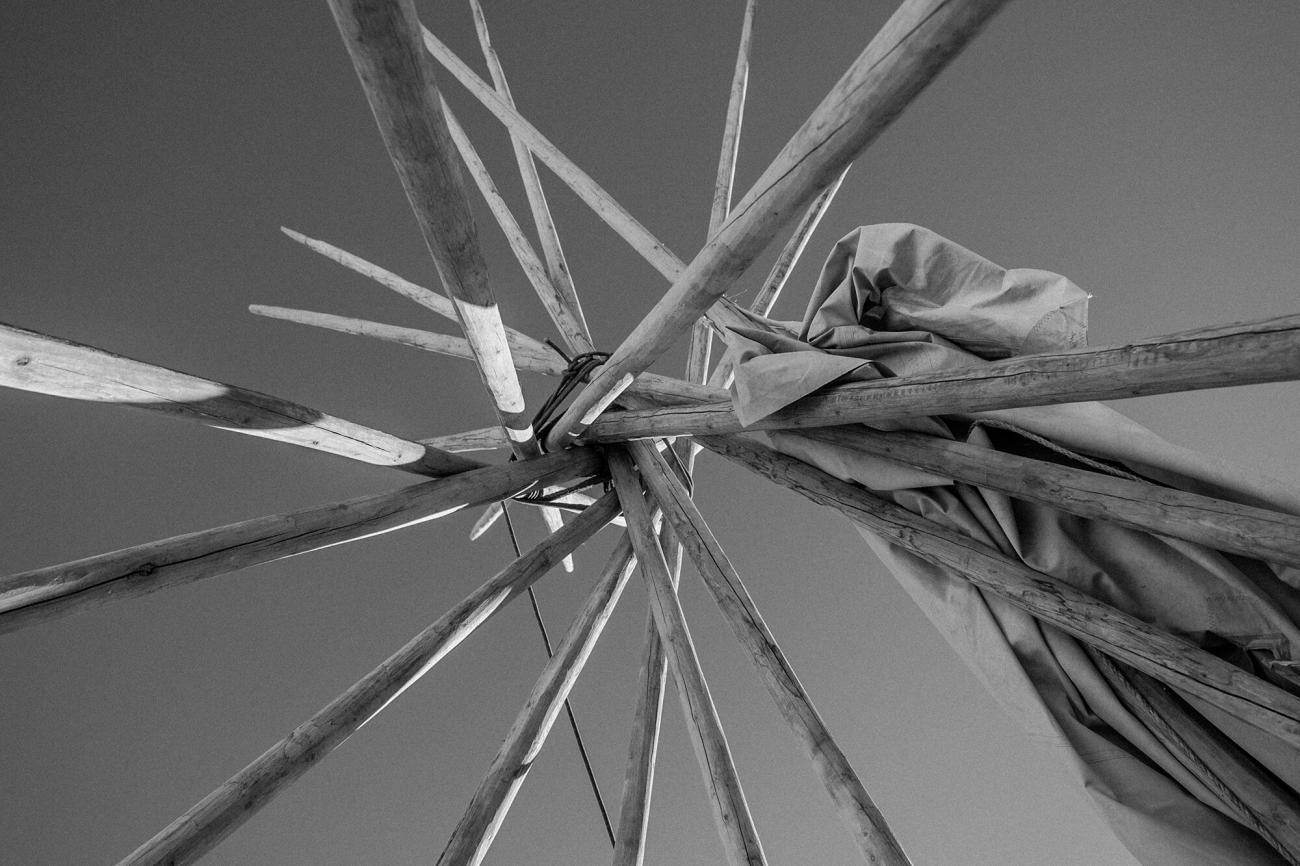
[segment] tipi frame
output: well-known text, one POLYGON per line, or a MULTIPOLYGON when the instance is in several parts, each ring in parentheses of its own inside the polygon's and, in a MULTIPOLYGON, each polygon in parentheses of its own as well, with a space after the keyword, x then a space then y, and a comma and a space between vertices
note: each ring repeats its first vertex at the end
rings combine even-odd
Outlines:
MULTIPOLYGON (((290 231, 291 237, 459 323, 464 339, 306 311, 255 306, 253 313, 392 340, 475 360, 500 422, 496 427, 415 442, 280 400, 9 326, 0 329, 1 385, 60 396, 123 402, 431 478, 405 489, 241 522, 0 579, 0 632, 47 621, 108 600, 141 594, 430 520, 466 507, 519 499, 541 507, 554 533, 480 587, 373 671, 121 862, 184 863, 200 857, 382 709, 484 621, 611 521, 627 528, 582 611, 555 651, 438 862, 480 863, 637 563, 652 599, 633 745, 615 831, 614 863, 641 863, 662 694, 669 671, 679 691, 728 862, 766 862, 675 591, 682 555, 689 556, 820 777, 867 863, 907 864, 900 845, 818 713, 689 494, 690 468, 696 449, 704 447, 836 510, 928 561, 944 565, 1123 663, 1117 674, 1158 703, 1161 683, 1176 686, 1300 748, 1300 699, 1097 600, 743 436, 747 429, 799 430, 813 440, 844 441, 844 425, 905 415, 944 414, 1300 379, 1300 316, 1207 329, 1124 345, 1014 358, 953 374, 832 387, 745 429, 729 406, 726 364, 710 365, 709 342, 732 325, 759 326, 849 165, 1001 7, 1003 0, 907 0, 753 186, 733 206, 731 186, 745 92, 754 2, 747 6, 706 242, 690 262, 680 260, 516 112, 478 0, 471 0, 492 82, 484 82, 419 23, 410 0, 329 0, 332 11, 446 293, 425 290, 335 247, 290 231), (469 172, 572 356, 596 353, 533 162, 541 160, 673 285, 646 317, 599 366, 567 366, 546 344, 504 327, 490 288, 462 172, 469 172), (535 251, 433 84, 436 60, 509 129, 540 245, 535 251), (518 384, 518 369, 565 376, 576 395, 539 429, 518 384), (724 294, 778 234, 794 223, 790 239, 750 310, 735 306, 724 294), (685 379, 651 375, 644 370, 693 327, 685 379), (515 460, 486 467, 466 453, 508 444, 515 460), (602 481, 608 489, 590 496, 581 489, 602 481), (560 509, 581 510, 566 524, 560 509)), ((1300 566, 1300 518, 1131 481, 905 435, 853 430, 854 446, 909 465, 1093 517, 1300 566)), ((1300 850, 1300 822, 1287 802, 1268 812, 1243 803, 1241 819, 1290 857, 1300 850)), ((1250 776, 1231 749, 1225 749, 1218 776, 1250 776)))

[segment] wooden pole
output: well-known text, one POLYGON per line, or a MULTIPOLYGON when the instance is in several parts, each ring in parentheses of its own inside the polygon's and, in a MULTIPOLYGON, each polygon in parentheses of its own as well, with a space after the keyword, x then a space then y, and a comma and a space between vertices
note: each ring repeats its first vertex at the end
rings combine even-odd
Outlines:
MULTIPOLYGON (((746 96, 755 6, 755 0, 747 0, 727 110, 716 178, 713 192, 708 230, 709 238, 717 232, 729 214, 746 96)), ((688 351, 686 377, 688 381, 703 382, 707 380, 712 332, 707 321, 702 319, 695 322, 688 351)))
POLYGON ((0 386, 78 400, 111 403, 159 412, 214 427, 292 444, 371 464, 402 469, 419 475, 439 477, 478 467, 483 464, 342 419, 273 396, 216 382, 116 355, 102 350, 0 323, 0 386))
POLYGON ((514 367, 499 309, 491 291, 466 192, 436 87, 431 63, 419 44, 420 27, 412 0, 330 0, 330 6, 388 151, 444 287, 451 298, 501 422, 511 437, 512 449, 518 457, 534 456, 540 452, 514 367))
POLYGON ((682 435, 710 435, 748 430, 809 428, 928 415, 959 414, 1018 407, 1110 399, 1300 379, 1300 314, 1149 338, 1127 345, 1026 355, 943 372, 852 383, 819 391, 744 428, 727 402, 611 414, 594 425, 584 441, 609 442, 682 435))
MULTIPOLYGON (((464 359, 474 360, 475 356, 467 340, 463 338, 417 329, 324 313, 291 308, 255 304, 249 306, 249 311, 254 315, 383 340, 427 351, 464 359)), ((538 350, 528 346, 514 346, 512 350, 512 358, 518 370, 549 375, 561 375, 568 365, 560 355, 548 347, 538 350)))
POLYGON ((1112 659, 1089 646, 1088 654, 1121 701, 1175 757, 1189 773, 1208 788, 1232 811, 1238 822, 1255 831, 1290 863, 1300 863, 1300 799, 1293 790, 1281 783, 1248 753, 1184 703, 1179 697, 1157 681, 1112 659))
MULTIPOLYGON (((451 301, 441 294, 412 282, 356 255, 319 239, 314 239, 283 226, 280 230, 289 237, 321 255, 370 279, 406 298, 447 319, 459 323, 455 308, 451 301)), ((510 348, 516 352, 531 350, 536 354, 554 353, 544 343, 528 335, 506 326, 505 330, 510 348)))
POLYGON ((644 442, 634 442, 628 447, 652 496, 715 599, 723 615, 761 677, 779 711, 812 762, 846 827, 850 830, 867 863, 908 866, 909 861, 887 823, 823 721, 749 595, 741 579, 704 520, 685 488, 679 483, 653 447, 644 442))
POLYGON ((453 453, 470 451, 491 450, 508 447, 508 437, 503 429, 498 426, 492 426, 418 440, 422 443, 431 445, 453 453))
POLYGON ((575 399, 548 436, 547 448, 553 450, 568 443, 596 418, 636 375, 661 355, 686 328, 719 298, 788 221, 824 188, 863 150, 973 37, 1005 0, 906 0, 733 211, 728 221, 700 252, 664 296, 615 351, 590 384, 575 399))
POLYGON ((484 468, 387 492, 277 515, 265 516, 0 578, 0 633, 66 615, 111 599, 129 598, 246 567, 368 537, 440 517, 460 509, 516 494, 537 485, 602 472, 602 458, 590 450, 580 453, 560 454, 484 468))
POLYGON ((614 481, 651 600, 655 621, 676 682, 697 757, 708 788, 714 817, 728 862, 735 866, 765 863, 764 857, 721 725, 707 687, 682 610, 672 586, 667 564, 656 539, 649 506, 644 497, 631 460, 623 450, 611 450, 607 456, 614 481))
POLYGON ((807 438, 898 462, 953 479, 1091 519, 1102 520, 1256 558, 1300 566, 1300 517, 1186 492, 1146 482, 1130 480, 930 436, 908 433, 884 433, 857 426, 850 428, 822 428, 801 434, 807 438))
POLYGON ((533 249, 521 227, 497 189, 485 165, 462 127, 444 100, 442 106, 452 138, 471 176, 504 234, 511 249, 538 297, 569 349, 576 353, 592 351, 593 347, 583 324, 573 314, 566 299, 552 282, 544 264, 533 249))
POLYGON ((554 723, 620 596, 634 565, 632 546, 625 533, 610 558, 587 601, 551 657, 497 753, 484 779, 438 860, 439 866, 475 866, 482 862, 533 762, 537 757, 554 723))
POLYGON ((648 617, 642 664, 639 672, 637 698, 632 724, 613 860, 614 866, 642 866, 659 736, 667 663, 651 610, 648 617))
MULTIPOLYGON (((257 315, 346 333, 371 337, 407 346, 460 358, 473 359, 472 350, 464 339, 426 331, 317 312, 264 305, 250 305, 250 311, 257 315)), ((694 383, 658 374, 641 373, 626 392, 629 396, 645 398, 654 405, 676 405, 722 400, 727 394, 722 388, 694 383)), ((546 347, 539 351, 526 346, 514 350, 511 357, 518 371, 548 375, 561 375, 568 366, 552 348, 546 347)), ((436 445, 431 439, 427 444, 436 445)))
MULTIPOLYGON (((549 281, 560 297, 569 326, 560 329, 562 333, 570 332, 572 349, 577 352, 588 352, 595 349, 546 198, 531 152, 517 134, 511 131, 510 136, 524 189, 535 224, 549 281)), ((480 43, 496 92, 512 110, 515 106, 501 62, 491 42, 485 15, 479 0, 471 0, 471 7, 480 43)))
POLYGON ((609 494, 564 528, 512 563, 419 634, 388 659, 123 860, 119 866, 191 863, 211 849, 275 796, 343 742, 431 668, 478 627, 552 568, 560 558, 580 546, 615 514, 617 502, 609 494))
POLYGON ((851 166, 847 166, 808 206, 788 241, 779 254, 776 261, 750 306, 751 310, 763 316, 769 316, 790 274, 806 247, 809 240, 842 184, 851 166))
POLYGON ((471 69, 431 32, 426 29, 422 32, 425 45, 430 54, 454 76, 520 140, 563 181, 610 227, 667 279, 672 280, 682 271, 683 263, 596 182, 566 157, 491 86, 478 77, 471 69))
POLYGON ((1293 695, 1185 641, 1099 601, 1049 575, 1034 570, 974 540, 918 516, 820 470, 741 437, 705 437, 701 444, 823 505, 830 506, 895 545, 1002 598, 1042 620, 1177 689, 1204 700, 1295 747, 1300 747, 1300 696, 1293 695))

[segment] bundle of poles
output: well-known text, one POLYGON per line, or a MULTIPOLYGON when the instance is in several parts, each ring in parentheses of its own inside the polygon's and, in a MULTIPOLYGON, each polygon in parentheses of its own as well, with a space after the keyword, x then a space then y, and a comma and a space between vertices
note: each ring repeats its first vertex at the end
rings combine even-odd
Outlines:
MULTIPOLYGON (((766 314, 851 163, 1003 5, 1003 0, 906 0, 747 193, 732 204, 732 180, 744 102, 754 4, 745 13, 706 243, 689 263, 678 258, 517 112, 477 0, 470 0, 492 83, 484 81, 418 22, 411 0, 328 0, 446 293, 422 287, 338 248, 287 229, 290 237, 459 324, 464 337, 299 310, 254 305, 253 313, 401 343, 476 361, 500 422, 494 427, 415 442, 275 398, 13 327, 0 327, 0 384, 46 394, 131 405, 424 476, 429 480, 391 492, 241 522, 0 578, 0 633, 44 622, 117 598, 142 594, 428 521, 470 506, 490 506, 485 522, 513 497, 542 505, 553 534, 498 573, 363 678, 123 860, 122 864, 189 863, 209 850, 406 689, 485 621, 606 525, 626 525, 588 600, 558 644, 438 862, 480 863, 637 564, 651 599, 638 702, 613 843, 615 864, 639 864, 643 856, 662 699, 669 671, 678 692, 729 863, 763 863, 763 851, 676 593, 683 560, 689 558, 748 655, 868 863, 907 864, 902 848, 817 711, 690 495, 692 459, 701 447, 755 471, 1064 630, 1122 667, 1157 702, 1165 685, 1190 693, 1300 748, 1300 698, 1027 566, 764 445, 746 430, 783 429, 1064 510, 1290 565, 1300 565, 1300 518, 1156 486, 912 434, 870 432, 861 422, 1300 379, 1300 316, 1186 332, 1125 345, 1017 357, 961 371, 829 387, 745 429, 730 407, 727 364, 710 365, 710 340, 766 314), (572 356, 595 351, 534 162, 539 159, 671 283, 667 292, 539 437, 517 374, 563 375, 568 362, 542 341, 505 327, 489 286, 463 171, 478 188, 572 356), (461 82, 509 130, 540 248, 535 250, 435 87, 435 61, 461 82), (748 311, 723 296, 783 230, 789 238, 748 311), (691 328, 685 378, 675 379, 644 370, 691 328), (513 459, 489 466, 466 454, 506 446, 513 459)), ((1300 852, 1299 816, 1281 807, 1261 818, 1281 845, 1300 852)), ((1249 777, 1245 759, 1225 748, 1217 774, 1249 777)))

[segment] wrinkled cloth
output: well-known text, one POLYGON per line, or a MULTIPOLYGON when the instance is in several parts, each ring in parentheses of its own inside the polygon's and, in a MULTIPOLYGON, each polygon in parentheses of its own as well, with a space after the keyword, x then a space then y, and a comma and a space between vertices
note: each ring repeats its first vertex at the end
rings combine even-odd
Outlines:
MULTIPOLYGON (((736 377, 731 393, 737 414, 746 425, 827 384, 960 368, 1015 355, 1085 346, 1088 294, 1067 279, 1045 271, 1003 268, 924 228, 903 224, 861 227, 837 243, 826 261, 802 322, 737 332, 731 351, 736 377)), ((1056 746, 1069 758, 1093 802, 1122 843, 1144 864, 1281 864, 1286 860, 1235 819, 1217 792, 1208 789, 1124 706, 1078 640, 960 578, 860 529, 866 540, 932 622, 1012 717, 1035 739, 1056 746)), ((1079 517, 916 470, 849 449, 770 430, 762 437, 772 446, 1008 555, 1300 694, 1300 582, 1293 571, 1186 542, 1079 517)), ((1099 403, 1078 403, 874 424, 878 429, 906 429, 1027 456, 1127 475, 1255 506, 1300 514, 1300 492, 1178 447, 1099 403)), ((1184 693, 1180 696, 1287 785, 1300 792, 1300 758, 1290 746, 1184 693)))

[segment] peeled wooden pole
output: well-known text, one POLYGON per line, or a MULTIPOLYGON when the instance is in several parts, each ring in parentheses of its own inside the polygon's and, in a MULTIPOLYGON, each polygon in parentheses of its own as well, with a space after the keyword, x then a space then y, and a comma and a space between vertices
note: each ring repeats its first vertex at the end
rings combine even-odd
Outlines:
MULTIPOLYGON (((471 360, 475 358, 472 348, 464 338, 411 328, 324 313, 284 307, 254 304, 248 307, 253 315, 383 340, 435 353, 471 360)), ((549 347, 539 350, 526 346, 514 346, 512 350, 512 358, 518 370, 549 375, 561 375, 568 365, 561 356, 549 347)))
POLYGON ((659 737, 667 663, 651 611, 645 640, 642 665, 638 675, 637 701, 634 712, 613 859, 613 866, 642 866, 659 737))
POLYGON ((575 399, 548 436, 547 449, 561 448, 589 426, 630 381, 669 348, 681 333, 729 289, 778 231, 826 186, 863 150, 973 37, 1005 0, 906 0, 737 206, 723 228, 713 236, 664 296, 615 351, 590 384, 575 399))
POLYGON ((436 86, 430 60, 419 44, 420 27, 412 0, 329 0, 330 7, 394 166, 444 287, 452 300, 501 423, 511 437, 512 450, 520 457, 535 456, 539 449, 511 357, 500 312, 490 288, 473 218, 436 86))
POLYGON ((1291 864, 1300 864, 1300 799, 1293 790, 1281 783, 1248 753, 1193 710, 1175 694, 1156 680, 1117 662, 1092 648, 1088 648, 1088 654, 1120 700, 1177 759, 1189 773, 1208 788, 1232 811, 1238 822, 1255 831, 1291 864))
POLYGON ((573 353, 590 352, 593 347, 582 326, 571 312, 567 300, 552 283, 545 265, 533 249, 524 232, 495 185, 486 167, 461 125, 444 101, 442 106, 452 138, 471 176, 504 234, 511 249, 540 301, 568 347, 573 353))
POLYGON ((209 380, 124 357, 81 344, 0 323, 0 386, 78 400, 111 403, 163 413, 222 429, 284 442, 371 464, 391 467, 426 476, 444 476, 478 467, 481 463, 348 421, 273 396, 209 380))
POLYGON ((329 753, 423 675, 471 633, 553 567, 561 557, 581 545, 616 513, 616 497, 607 495, 571 523, 508 566, 415 637, 392 656, 127 857, 119 866, 192 863, 216 845, 282 790, 329 753))
POLYGON ((1146 482, 1130 480, 930 436, 911 433, 885 433, 857 426, 850 428, 823 428, 804 432, 804 437, 895 461, 939 475, 1088 518, 1102 520, 1256 558, 1300 566, 1300 517, 1186 492, 1146 482))
MULTIPOLYGON (((727 110, 717 171, 712 197, 708 233, 709 238, 723 225, 730 210, 735 168, 738 152, 747 86, 755 4, 755 0, 747 0, 727 110)), ((686 377, 688 381, 703 382, 707 380, 712 332, 707 321, 702 319, 695 322, 688 351, 686 377)))
MULTIPOLYGON (((563 317, 567 323, 559 328, 575 352, 590 352, 594 346, 548 205, 532 155, 525 143, 512 131, 510 136, 525 193, 535 224, 549 282, 560 298, 563 317)), ((501 62, 491 42, 485 15, 479 0, 471 0, 470 4, 481 47, 496 91, 507 105, 514 109, 514 103, 501 62)))
POLYGON ((651 600, 652 610, 681 699, 692 741, 709 793, 714 817, 728 862, 735 866, 765 863, 762 849, 719 721, 694 649, 684 615, 672 586, 666 562, 655 536, 649 505, 645 499, 630 457, 622 450, 611 450, 607 456, 614 481, 651 600))
POLYGON ((625 586, 633 567, 632 545, 625 534, 608 561, 595 587, 568 631, 556 648, 496 755, 484 779, 438 860, 439 866, 460 866, 482 862, 532 764, 536 758, 625 586))
POLYGON ((820 427, 914 416, 956 414, 1038 405, 1112 399, 1300 379, 1300 314, 1149 338, 1126 345, 1027 355, 936 373, 850 383, 818 391, 744 428, 728 402, 613 413, 594 424, 582 441, 607 442, 686 435, 700 436, 751 430, 820 427))
POLYGON ((749 309, 763 316, 769 316, 782 290, 789 275, 801 256, 810 238, 843 182, 851 166, 846 166, 831 184, 822 190, 807 208, 752 302, 749 309))
MULTIPOLYGON (((345 333, 371 337, 423 350, 466 359, 474 357, 467 341, 461 338, 425 331, 318 312, 264 305, 249 305, 250 312, 257 315, 345 333)), ((629 396, 645 398, 655 405, 674 405, 720 400, 727 393, 720 388, 694 383, 658 374, 642 373, 626 392, 629 396)), ((540 351, 524 347, 513 350, 512 359, 518 371, 548 375, 561 375, 568 366, 555 351, 546 346, 540 351)), ((430 445, 438 445, 434 440, 420 440, 430 445)))
POLYGON ((1204 700, 1295 747, 1300 748, 1300 696, 1293 695, 1185 641, 1095 599, 1053 577, 1037 571, 974 540, 918 516, 809 465, 742 437, 705 437, 700 444, 820 504, 829 506, 895 545, 1002 598, 1042 620, 1177 689, 1204 700))
MULTIPOLYGON (((321 240, 312 238, 283 226, 280 230, 287 236, 329 259, 372 280, 443 317, 459 323, 455 307, 451 301, 439 293, 410 281, 354 254, 321 240)), ((537 354, 554 353, 545 343, 505 325, 505 332, 512 351, 531 351, 537 354)))
POLYGON ((424 43, 429 53, 455 77, 521 141, 583 200, 607 224, 668 280, 672 280, 682 271, 683 263, 596 182, 567 158, 490 85, 477 76, 470 68, 433 34, 426 29, 423 33, 424 43))
POLYGON ((660 507, 680 544, 685 548, 736 637, 748 653, 779 711, 812 761, 844 824, 849 828, 867 863, 906 866, 910 863, 882 815, 828 729, 750 597, 742 581, 687 492, 675 478, 653 447, 641 441, 628 445, 654 501, 660 507))
POLYGON ((557 454, 480 469, 387 492, 281 514, 257 518, 0 578, 0 633, 59 617, 114 599, 129 598, 246 567, 376 535, 449 514, 459 509, 516 494, 536 485, 599 473, 604 463, 598 454, 589 451, 557 454))

